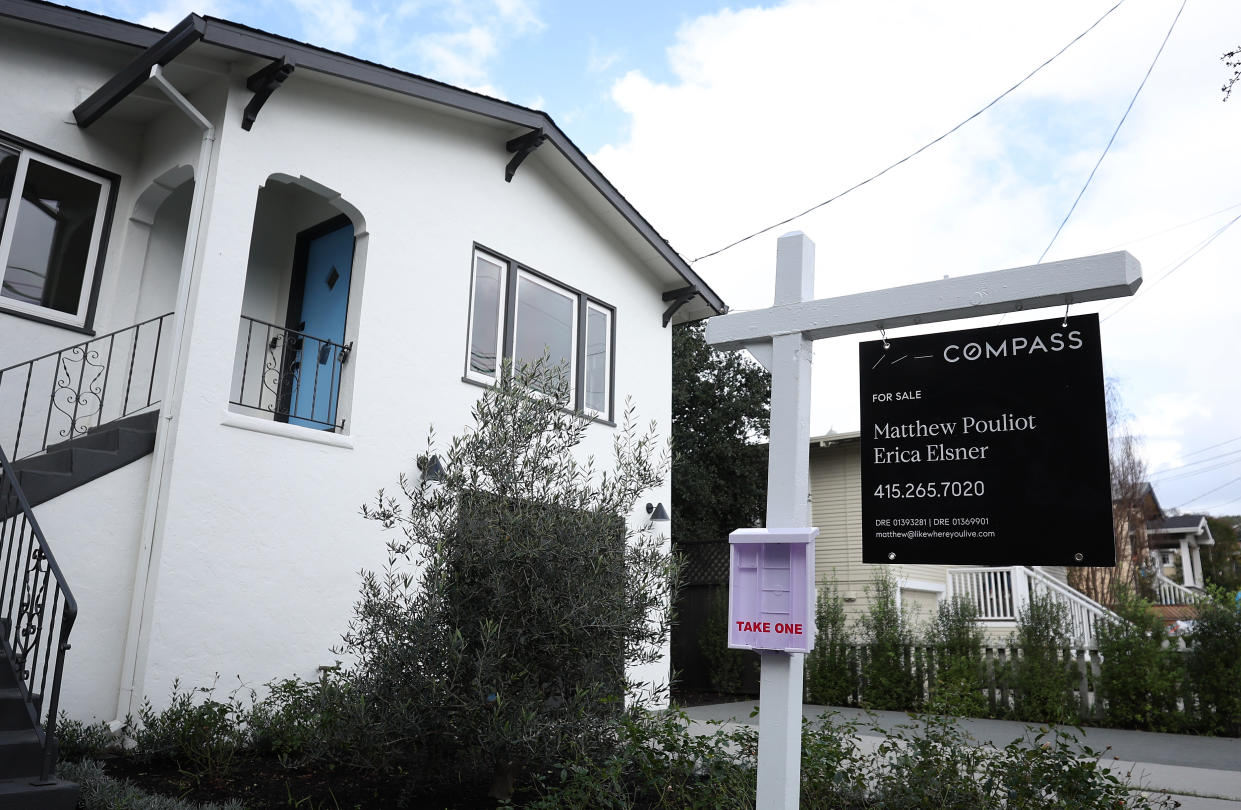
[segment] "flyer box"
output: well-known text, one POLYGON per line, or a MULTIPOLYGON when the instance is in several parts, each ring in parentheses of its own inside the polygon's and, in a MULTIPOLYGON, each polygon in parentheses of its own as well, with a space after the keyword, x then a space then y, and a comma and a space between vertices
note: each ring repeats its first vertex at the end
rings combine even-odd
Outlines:
POLYGON ((730 561, 728 635, 728 648, 805 653, 812 649, 815 635, 814 618, 814 578, 815 539, 820 531, 816 528, 771 529, 738 529, 730 534, 730 561))

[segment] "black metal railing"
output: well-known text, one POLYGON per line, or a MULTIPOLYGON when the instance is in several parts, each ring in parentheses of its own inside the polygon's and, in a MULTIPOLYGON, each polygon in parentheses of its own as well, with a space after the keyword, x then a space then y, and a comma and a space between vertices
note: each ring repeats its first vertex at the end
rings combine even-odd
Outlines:
POLYGON ((56 562, 4 452, 0 449, 0 614, 0 666, 12 666, 30 718, 42 747, 41 781, 46 782, 54 771, 57 752, 55 727, 58 711, 65 656, 70 647, 68 639, 78 611, 77 604, 56 562))
POLYGON ((161 344, 168 340, 172 331, 164 326, 173 313, 169 313, 0 370, 0 445, 14 461, 38 453, 51 445, 81 436, 92 428, 123 417, 159 403, 166 371, 159 365, 161 344))
POLYGON ((231 404, 271 414, 278 421, 334 431, 344 429, 344 420, 338 413, 342 371, 352 350, 352 343, 344 344, 314 336, 302 331, 282 327, 242 315, 231 404))

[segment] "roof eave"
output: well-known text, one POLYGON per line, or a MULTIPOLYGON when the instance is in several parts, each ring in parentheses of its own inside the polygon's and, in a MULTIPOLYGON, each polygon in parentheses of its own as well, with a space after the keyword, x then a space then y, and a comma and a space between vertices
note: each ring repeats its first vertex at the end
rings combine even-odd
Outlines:
POLYGON ((88 126, 143 82, 153 64, 166 64, 196 41, 269 60, 285 57, 302 69, 362 83, 530 129, 542 128, 555 148, 628 223, 669 267, 697 292, 697 296, 712 313, 724 314, 728 307, 556 125, 547 114, 397 70, 218 19, 191 14, 166 34, 127 22, 33 0, 0 0, 0 15, 142 48, 144 52, 74 111, 80 126, 88 126))

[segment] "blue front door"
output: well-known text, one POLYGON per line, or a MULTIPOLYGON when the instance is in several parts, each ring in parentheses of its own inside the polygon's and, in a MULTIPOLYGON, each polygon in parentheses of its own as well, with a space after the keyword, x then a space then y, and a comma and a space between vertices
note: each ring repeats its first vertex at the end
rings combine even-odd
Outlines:
POLYGON ((291 290, 288 326, 301 334, 290 336, 288 373, 288 423, 332 431, 338 425, 337 411, 342 365, 342 357, 354 247, 354 228, 347 218, 341 216, 299 234, 291 290))

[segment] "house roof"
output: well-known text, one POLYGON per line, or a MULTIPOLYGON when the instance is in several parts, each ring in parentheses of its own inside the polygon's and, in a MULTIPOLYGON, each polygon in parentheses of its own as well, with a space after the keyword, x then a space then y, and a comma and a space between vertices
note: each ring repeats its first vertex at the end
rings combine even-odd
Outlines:
POLYGON ((605 217, 627 224, 637 238, 631 242, 645 263, 669 282, 663 297, 670 303, 664 320, 684 321, 725 313, 728 307, 561 130, 547 113, 476 93, 427 78, 225 20, 191 14, 167 33, 132 23, 36 0, 0 0, 0 16, 132 47, 137 51, 132 61, 73 111, 79 126, 87 127, 110 111, 146 81, 153 65, 166 66, 192 47, 221 48, 274 63, 282 59, 295 68, 442 106, 466 115, 482 117, 520 130, 513 134, 539 133, 554 150, 585 193, 592 189, 604 203, 597 211, 605 217))
POLYGON ((1200 546, 1209 545, 1214 545, 1215 541, 1210 531, 1207 516, 1199 514, 1182 515, 1170 516, 1147 522, 1147 535, 1161 535, 1163 539, 1170 539, 1178 541, 1185 537, 1200 546))

